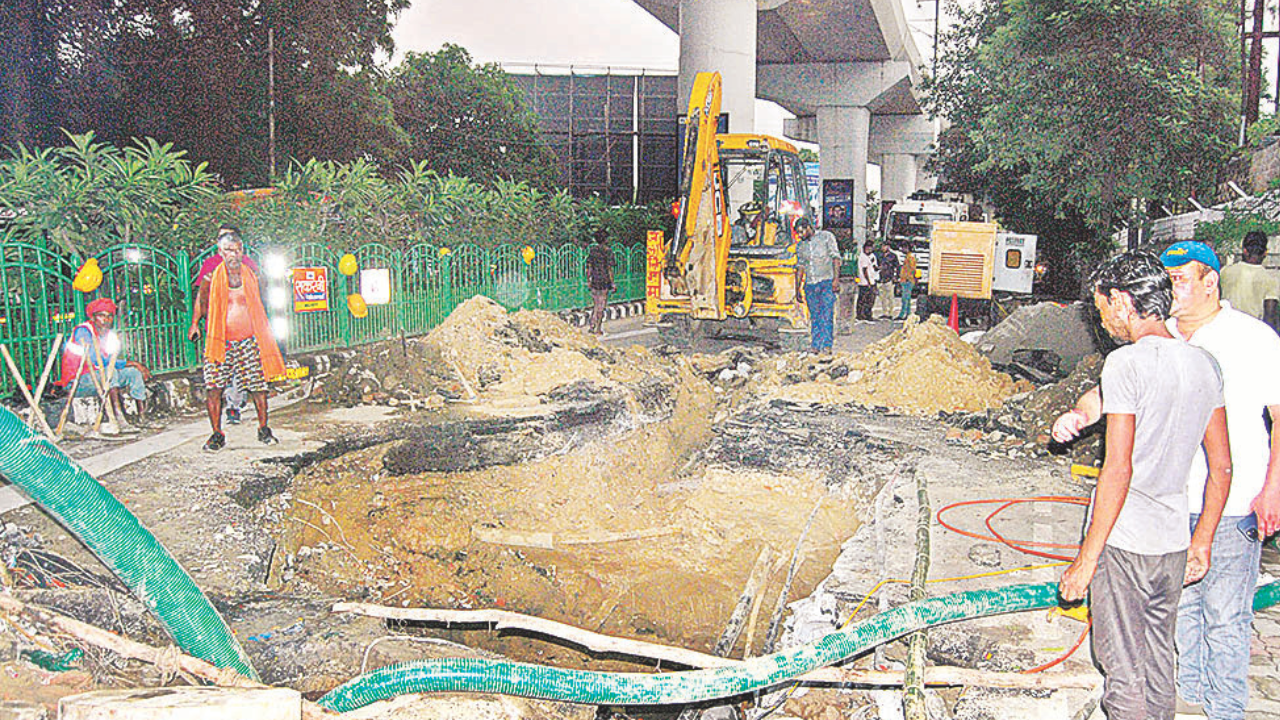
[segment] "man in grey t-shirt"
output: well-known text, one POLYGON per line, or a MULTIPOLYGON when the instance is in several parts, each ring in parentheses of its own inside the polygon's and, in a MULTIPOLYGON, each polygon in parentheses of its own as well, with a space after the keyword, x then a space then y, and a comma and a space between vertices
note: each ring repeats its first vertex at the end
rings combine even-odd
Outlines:
POLYGON ((803 285, 810 317, 811 335, 811 348, 814 353, 831 352, 833 341, 834 312, 836 297, 835 281, 838 277, 842 260, 834 235, 826 230, 815 231, 811 220, 805 216, 795 220, 795 228, 800 240, 797 245, 797 282, 803 285))
POLYGON ((1131 343, 1109 354, 1102 373, 1102 413, 1107 417, 1106 456, 1090 506, 1089 524, 1079 554, 1061 578, 1060 593, 1065 601, 1078 601, 1090 592, 1095 656, 1106 678, 1102 703, 1108 717, 1172 718, 1176 706, 1174 633, 1177 608, 1182 585, 1202 578, 1209 567, 1211 546, 1230 486, 1230 463, 1220 369, 1209 354, 1172 338, 1165 325, 1172 302, 1172 285, 1159 259, 1146 253, 1125 253, 1103 264, 1094 279, 1094 300, 1104 328, 1120 343, 1131 343), (1187 478, 1193 456, 1203 441, 1209 468, 1203 511, 1193 534, 1188 529, 1187 478))

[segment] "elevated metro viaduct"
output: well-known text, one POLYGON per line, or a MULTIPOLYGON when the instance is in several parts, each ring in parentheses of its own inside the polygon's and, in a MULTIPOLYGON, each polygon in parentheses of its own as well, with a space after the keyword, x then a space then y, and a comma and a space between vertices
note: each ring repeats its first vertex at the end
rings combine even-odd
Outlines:
POLYGON ((867 162, 880 164, 884 199, 901 199, 932 181, 921 172, 937 136, 935 123, 924 115, 916 94, 922 61, 909 32, 898 0, 634 0, 680 36, 679 99, 687 104, 696 72, 720 71, 724 85, 724 111, 729 114, 729 132, 753 132, 756 97, 777 103, 797 116, 783 130, 789 138, 819 144, 821 178, 854 180, 854 238, 860 245, 865 238, 867 162))

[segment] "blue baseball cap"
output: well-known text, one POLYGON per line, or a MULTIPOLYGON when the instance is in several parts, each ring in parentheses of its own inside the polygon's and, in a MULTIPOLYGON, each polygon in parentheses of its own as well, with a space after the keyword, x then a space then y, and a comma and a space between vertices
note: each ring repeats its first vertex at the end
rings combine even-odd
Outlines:
POLYGON ((1218 256, 1206 243, 1195 241, 1183 241, 1174 244, 1165 250, 1160 257, 1162 264, 1167 268, 1179 267, 1191 261, 1199 261, 1216 272, 1222 268, 1218 256))

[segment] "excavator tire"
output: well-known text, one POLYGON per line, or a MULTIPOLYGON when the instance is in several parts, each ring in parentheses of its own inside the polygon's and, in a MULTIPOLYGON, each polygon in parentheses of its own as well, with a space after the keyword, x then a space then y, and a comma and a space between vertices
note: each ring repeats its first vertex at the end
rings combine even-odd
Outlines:
POLYGON ((684 315, 668 315, 657 326, 659 339, 665 344, 684 349, 691 348, 696 338, 700 336, 703 330, 701 321, 694 320, 684 315))

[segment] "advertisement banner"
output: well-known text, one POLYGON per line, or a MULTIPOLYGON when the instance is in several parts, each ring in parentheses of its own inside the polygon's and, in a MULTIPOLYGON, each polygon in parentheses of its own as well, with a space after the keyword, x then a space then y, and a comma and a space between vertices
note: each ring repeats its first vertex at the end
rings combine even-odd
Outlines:
POLYGON ((391 278, 389 268, 368 268, 360 270, 360 286, 361 294, 368 305, 388 304, 391 300, 391 278))
POLYGON ((295 313, 325 311, 329 310, 327 275, 327 267, 299 267, 292 269, 293 303, 295 313))
POLYGON ((850 179, 825 179, 823 183, 822 193, 823 205, 822 226, 826 229, 851 229, 853 220, 853 197, 854 181, 850 179))

